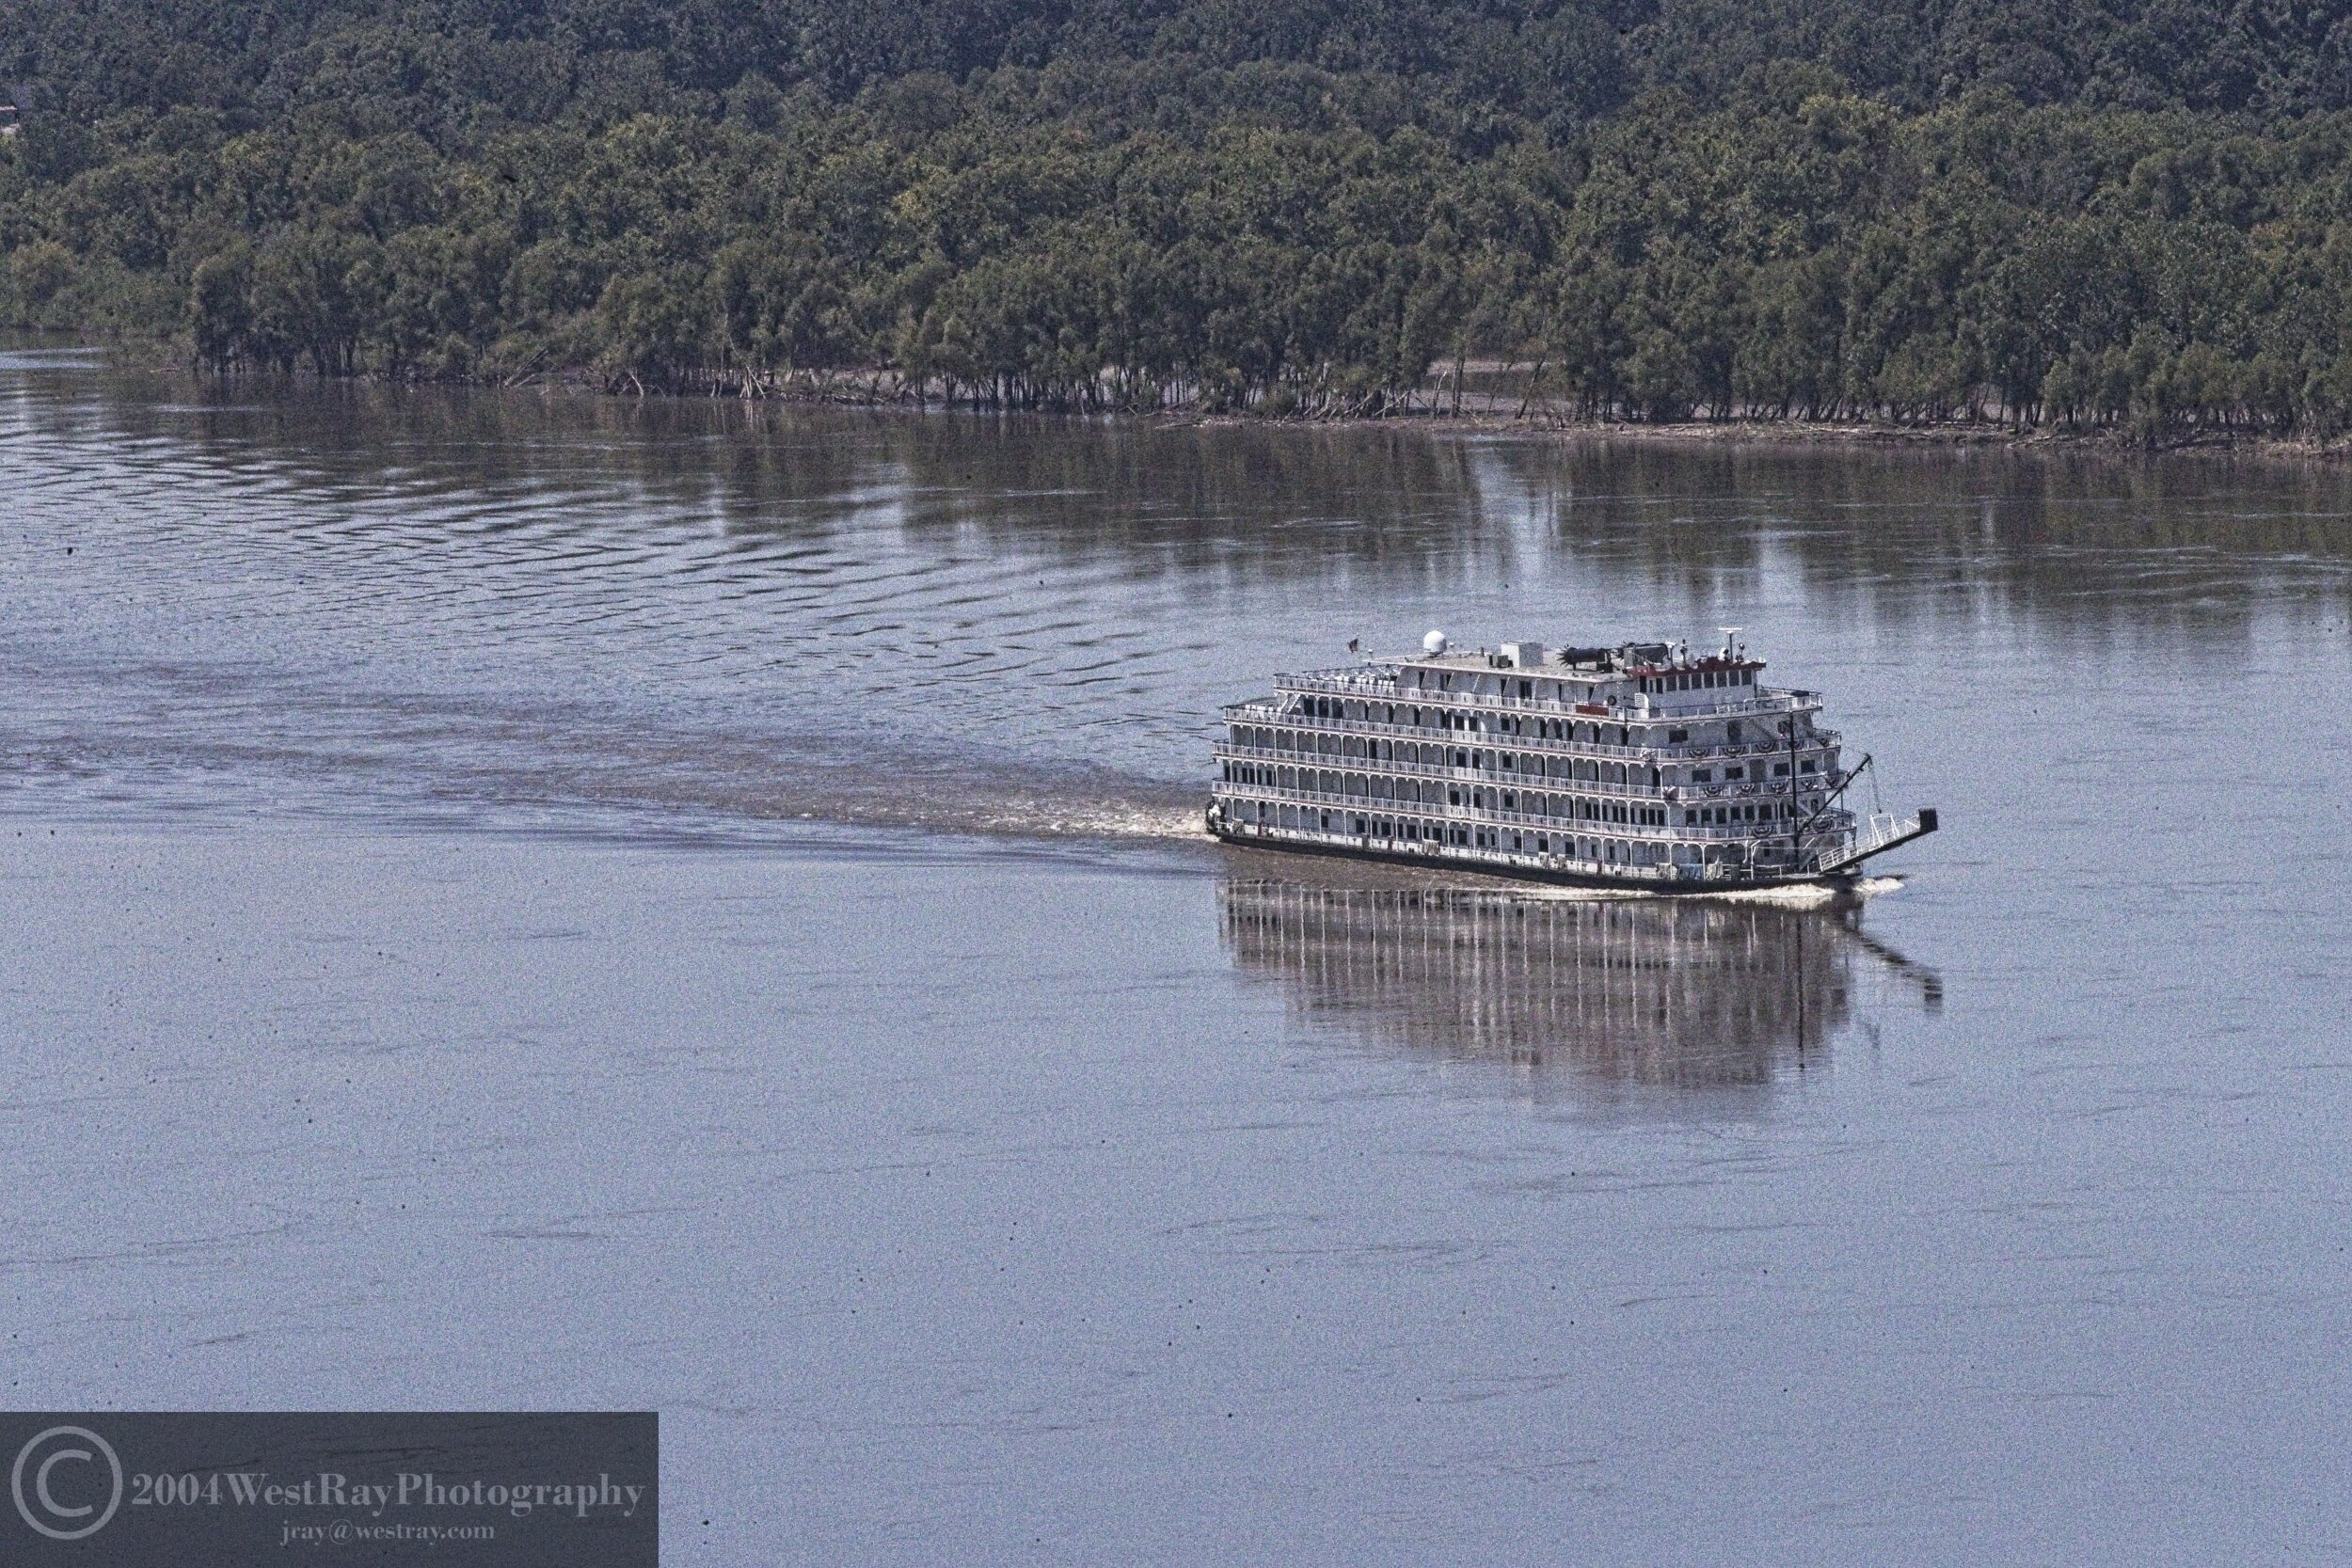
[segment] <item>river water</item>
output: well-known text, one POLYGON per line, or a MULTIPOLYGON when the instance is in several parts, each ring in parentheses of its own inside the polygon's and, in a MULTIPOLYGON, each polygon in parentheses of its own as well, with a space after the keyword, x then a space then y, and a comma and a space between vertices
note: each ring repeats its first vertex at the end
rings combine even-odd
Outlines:
POLYGON ((2299 1563, 2352 1557, 2352 1041, 2346 1036, 2352 487, 2340 473, 2232 463, 1012 420, 170 379, 65 352, 0 356, 0 872, 8 1386, 19 1407, 630 1407, 663 1412, 667 1559, 711 1563, 2299 1563), (1945 822, 1861 908, 1580 899, 1217 848, 1197 832, 1212 716, 1271 673, 1418 641, 1705 636, 1724 624, 1830 709, 1894 807, 1937 804, 1945 822))

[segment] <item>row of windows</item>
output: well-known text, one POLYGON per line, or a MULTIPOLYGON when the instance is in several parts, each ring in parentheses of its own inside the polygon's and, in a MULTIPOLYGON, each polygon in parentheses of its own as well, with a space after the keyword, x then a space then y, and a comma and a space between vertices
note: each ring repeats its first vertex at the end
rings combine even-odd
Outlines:
MULTIPOLYGON (((1475 729, 1483 724, 1523 724, 1517 715, 1464 715, 1451 707, 1417 707, 1406 703, 1368 703, 1332 696, 1301 697, 1301 710, 1319 720, 1354 720, 1368 724, 1424 724, 1432 729, 1475 729)), ((1647 674, 1639 681, 1642 691, 1696 691, 1704 687, 1755 687, 1754 670, 1686 670, 1677 674, 1647 674)), ((1536 720, 1555 740, 1580 728, 1574 720, 1536 720)), ((1594 691, 1571 691, 1543 692, 1543 699, 1564 703, 1590 703, 1594 691)), ((1534 702, 1534 682, 1519 682, 1519 696, 1534 702)), ((1452 691, 1452 682, 1439 682, 1439 691, 1452 691)), ((1508 697, 1507 681, 1495 694, 1508 697)), ((1599 732, 1600 724, 1583 724, 1583 729, 1599 732)))
POLYGON ((1724 825, 1793 820, 1796 808, 1787 800, 1778 800, 1684 809, 1683 826, 1724 825))
POLYGON ((1569 742, 1631 746, 1631 730, 1629 725, 1523 717, 1515 715, 1466 713, 1447 708, 1308 697, 1301 700, 1302 716, 1325 721, 1388 724, 1441 731, 1516 736, 1569 742))
MULTIPOLYGON (((1669 781, 1660 768, 1556 755, 1551 756, 1335 736, 1318 736, 1318 740, 1345 741, 1345 747, 1297 754, 1360 758, 1368 762, 1390 761, 1422 767, 1461 768, 1518 775, 1655 788, 1669 781)), ((1785 759, 1726 766, 1722 770, 1722 781, 1734 784, 1790 777, 1790 763, 1785 759)), ((1238 742, 1261 750, 1276 749, 1249 737, 1283 733, 1243 729, 1235 731, 1238 742)), ((1712 767, 1689 769, 1686 782, 1698 786, 1717 782, 1712 767)), ((1817 775, 1820 766, 1816 757, 1804 756, 1796 765, 1801 775, 1817 775)))
MULTIPOLYGON (((1675 814, 1666 806, 1571 795, 1444 785, 1385 775, 1294 770, 1295 782, 1281 777, 1285 770, 1267 766, 1228 762, 1223 768, 1224 781, 1260 788, 1295 788, 1324 794, 1391 800, 1428 806, 1438 804, 1438 791, 1443 788, 1445 805, 1503 811, 1528 816, 1661 828, 1675 825, 1675 814)), ((1681 826, 1712 826, 1792 820, 1796 810, 1792 801, 1768 800, 1685 806, 1678 813, 1681 826)))
MULTIPOLYGON (((1404 762, 1427 768, 1475 768, 1491 773, 1528 773, 1548 778, 1586 778, 1594 783, 1645 783, 1640 767, 1585 757, 1550 757, 1532 752, 1496 752, 1469 745, 1422 745, 1414 740, 1375 740, 1362 736, 1317 733, 1311 749, 1297 744, 1311 732, 1235 726, 1232 740, 1257 750, 1282 750, 1308 757, 1361 757, 1366 762, 1404 762)), ((1724 768, 1725 783, 1742 783, 1750 778, 1767 778, 1767 764, 1737 762, 1724 768)), ((1689 783, 1715 783, 1715 768, 1708 767, 1689 772, 1689 783)), ((1788 779, 1788 758, 1769 763, 1769 777, 1788 779)), ((1800 756, 1799 773, 1820 773, 1820 759, 1800 756)), ((1653 791, 1663 782, 1663 773, 1652 766, 1645 779, 1653 791)))
MULTIPOLYGON (((1724 782, 1737 783, 1751 779, 1761 780, 1767 777, 1767 770, 1762 763, 1752 765, 1734 765, 1724 768, 1722 776, 1724 782)), ((1715 781, 1712 768, 1693 768, 1689 775, 1690 782, 1696 784, 1707 784, 1715 781)), ((1784 760, 1774 762, 1770 766, 1769 777, 1786 780, 1790 774, 1790 765, 1784 760)), ((1820 770, 1816 758, 1803 757, 1798 762, 1798 771, 1804 775, 1814 775, 1820 770)))
POLYGON ((1636 843, 1475 824, 1425 823, 1404 817, 1390 817, 1263 801, 1233 801, 1235 820, 1306 831, 1346 834, 1379 844, 1412 846, 1426 843, 1543 855, 1555 854, 1610 865, 1658 865, 1677 858, 1692 863, 1718 858, 1716 847, 1636 843))
POLYGON ((1645 692, 1678 691, 1752 686, 1755 682, 1755 673, 1750 669, 1675 672, 1664 675, 1641 677, 1640 689, 1645 692))
MULTIPOLYGON (((1637 678, 1639 690, 1656 692, 1751 687, 1756 684, 1756 672, 1751 666, 1731 669, 1692 670, 1637 678)), ((1517 695, 1523 700, 1570 701, 1589 700, 1597 689, 1589 684, 1572 688, 1564 683, 1543 682, 1540 690, 1534 678, 1516 678, 1517 695)), ((1515 681, 1510 677, 1493 678, 1469 673, 1464 692, 1476 692, 1482 677, 1493 681, 1486 689, 1491 694, 1509 694, 1515 681)), ((1446 691, 1455 690, 1454 672, 1438 671, 1435 689, 1446 691)), ((1411 677, 1413 685, 1427 689, 1427 672, 1415 672, 1411 677)))
MULTIPOLYGON (((1327 733, 1237 727, 1232 731, 1234 744, 1259 749, 1294 752, 1300 755, 1350 757, 1372 761, 1397 761, 1423 767, 1451 767, 1543 774, 1563 778, 1575 777, 1627 784, 1627 765, 1563 756, 1549 757, 1409 741, 1392 741, 1327 733), (1311 736, 1312 745, 1301 745, 1311 736)), ((1658 769, 1651 768, 1653 784, 1658 769)))
MULTIPOLYGON (((1448 710, 1311 698, 1303 701, 1304 718, 1527 738, 1574 744, 1609 745, 1630 749, 1637 744, 1631 725, 1458 713, 1448 710)), ((1760 721, 1753 725, 1734 719, 1725 724, 1722 743, 1736 746, 1767 740, 1772 731, 1760 721)), ((1668 728, 1664 745, 1688 745, 1692 734, 1686 725, 1668 728)), ((1235 726, 1234 735, 1256 733, 1271 736, 1288 736, 1295 733, 1286 729, 1253 730, 1250 726, 1235 726)), ((1650 727, 1644 725, 1640 746, 1657 745, 1650 727)), ((1785 738, 1788 721, 1783 720, 1775 727, 1785 738)))

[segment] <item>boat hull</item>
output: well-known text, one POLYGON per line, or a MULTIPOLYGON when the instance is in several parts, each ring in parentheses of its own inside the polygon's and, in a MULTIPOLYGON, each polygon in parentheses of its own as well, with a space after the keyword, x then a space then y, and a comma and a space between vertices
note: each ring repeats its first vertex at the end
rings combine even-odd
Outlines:
POLYGON ((1615 891, 1656 896, 1702 895, 1785 887, 1851 888, 1860 878, 1859 869, 1790 873, 1771 872, 1705 878, 1636 876, 1535 863, 1500 854, 1490 858, 1438 846, 1420 850, 1385 848, 1370 843, 1330 839, 1225 822, 1213 811, 1206 825, 1216 838, 1234 846, 1343 860, 1478 875, 1544 885, 1615 891))

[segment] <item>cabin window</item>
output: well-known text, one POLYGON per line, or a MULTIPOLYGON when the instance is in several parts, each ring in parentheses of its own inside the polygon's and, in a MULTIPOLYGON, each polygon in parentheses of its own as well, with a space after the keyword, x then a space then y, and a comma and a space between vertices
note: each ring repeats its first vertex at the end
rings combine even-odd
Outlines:
POLYGON ((1448 789, 1448 804, 1459 807, 1461 803, 1461 792, 1457 789, 1448 789))
POLYGON ((1817 765, 1814 759, 1803 759, 1800 764, 1800 771, 1806 774, 1814 773, 1817 769, 1817 765))
POLYGON ((1533 697, 1533 682, 1523 679, 1518 682, 1518 694, 1521 699, 1528 699, 1533 697))
POLYGON ((1789 769, 1788 765, 1785 762, 1775 764, 1773 768, 1773 776, 1778 777, 1785 777, 1788 775, 1789 769))
POLYGON ((1726 727, 1727 740, 1734 745, 1741 742, 1743 731, 1740 722, 1733 720, 1726 727))
POLYGON ((1669 743, 1674 744, 1687 743, 1689 736, 1688 728, 1670 729, 1668 736, 1669 743))
POLYGON ((1729 767, 1724 769, 1724 777, 1726 781, 1735 781, 1741 780, 1744 776, 1744 768, 1740 767, 1729 767))
POLYGON ((1708 768, 1696 768, 1692 771, 1691 777, 1693 784, 1705 784, 1712 782, 1712 770, 1708 768))

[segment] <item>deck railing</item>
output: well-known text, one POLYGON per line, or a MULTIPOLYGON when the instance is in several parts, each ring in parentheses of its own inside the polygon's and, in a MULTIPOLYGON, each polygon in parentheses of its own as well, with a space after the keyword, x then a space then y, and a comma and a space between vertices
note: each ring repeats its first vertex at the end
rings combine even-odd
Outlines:
MULTIPOLYGON (((1450 690, 1403 690, 1393 684, 1402 673, 1397 665, 1374 665, 1359 673, 1317 672, 1276 676, 1277 689, 1436 705, 1462 705, 1492 709, 1563 715, 1583 721, 1626 722, 1638 715, 1624 707, 1597 715, 1584 710, 1594 705, 1558 699, 1535 698, 1450 690)), ((1637 716, 1651 722, 1688 717, 1708 718, 1818 710, 1821 705, 1817 693, 1806 689, 1756 687, 1753 697, 1707 705, 1652 708, 1637 716)), ((1518 672, 1518 666, 1496 672, 1509 678, 1518 672)), ((1548 671, 1542 678, 1560 678, 1548 671)))
MULTIPOLYGON (((1495 806, 1458 805, 1402 800, 1310 789, 1295 785, 1231 784, 1218 780, 1212 792, 1219 798, 1266 799, 1291 804, 1331 805, 1357 815, 1424 817, 1447 822, 1506 826, 1561 834, 1648 841, 1752 842, 1788 839, 1790 822, 1657 826, 1534 815, 1495 806)), ((1849 813, 1824 813, 1804 835, 1808 847, 1841 839, 1851 820, 1849 813)))
MULTIPOLYGON (((1772 736, 1732 744, 1667 744, 1652 747, 1628 747, 1552 738, 1479 734, 1475 743, 1480 749, 1542 752, 1547 754, 1604 757, 1611 760, 1699 759, 1787 755, 1786 737, 1772 736)), ((1453 744, 1444 737, 1470 733, 1405 723, 1317 718, 1282 711, 1279 704, 1257 701, 1227 705, 1219 711, 1228 722, 1277 724, 1320 733, 1341 733, 1415 737, 1419 743, 1453 744)), ((1800 751, 1834 748, 1842 743, 1842 732, 1820 730, 1801 742, 1800 751)))
MULTIPOLYGON (((1650 785, 1444 763, 1431 764, 1402 759, 1291 751, 1223 741, 1212 743, 1212 757, 1321 768, 1400 773, 1426 777, 1446 777, 1508 787, 1552 791, 1604 793, 1671 803, 1705 802, 1769 797, 1788 799, 1788 779, 1650 785)), ((1836 787, 1835 780, 1828 775, 1800 775, 1802 794, 1836 787)), ((1500 750, 1481 745, 1480 751, 1500 750)))
POLYGON ((1924 811, 1908 818, 1885 812, 1872 813, 1838 853, 1826 857, 1825 870, 1856 864, 1887 848, 1935 831, 1931 812, 1924 811))

